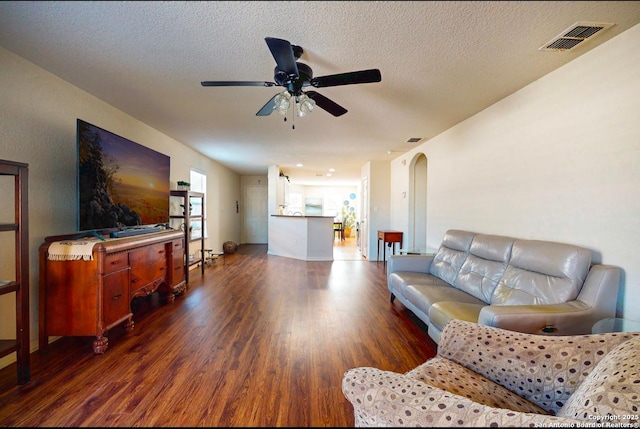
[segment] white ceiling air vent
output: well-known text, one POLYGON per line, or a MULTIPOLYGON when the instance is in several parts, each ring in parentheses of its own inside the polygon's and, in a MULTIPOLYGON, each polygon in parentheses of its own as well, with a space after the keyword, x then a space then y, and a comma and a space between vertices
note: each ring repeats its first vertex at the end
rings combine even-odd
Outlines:
POLYGON ((415 143, 419 142, 422 138, 415 137, 413 138, 409 138, 407 141, 407 143, 415 143))
POLYGON ((612 23, 602 23, 578 21, 560 34, 539 48, 539 50, 556 51, 566 51, 570 50, 581 43, 613 25, 612 23))

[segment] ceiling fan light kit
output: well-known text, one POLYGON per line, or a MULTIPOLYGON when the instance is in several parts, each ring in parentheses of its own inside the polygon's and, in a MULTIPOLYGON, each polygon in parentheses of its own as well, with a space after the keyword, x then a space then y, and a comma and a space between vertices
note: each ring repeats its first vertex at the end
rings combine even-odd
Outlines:
POLYGON ((285 115, 288 110, 290 106, 290 101, 291 95, 288 91, 284 91, 278 94, 277 94, 274 100, 274 104, 273 108, 279 112, 280 114, 285 115))
POLYGON ((297 113, 299 117, 304 117, 312 112, 316 104, 314 100, 310 98, 305 94, 303 94, 297 97, 296 104, 298 107, 297 113))
POLYGON ((211 86, 260 86, 264 87, 281 86, 286 89, 275 95, 257 112, 255 116, 268 116, 275 110, 284 116, 291 106, 291 98, 294 98, 297 116, 302 117, 310 114, 316 105, 336 117, 348 113, 346 109, 323 95, 315 91, 302 91, 309 86, 316 88, 378 82, 382 81, 379 69, 372 69, 322 76, 314 78, 312 69, 307 65, 297 61, 304 52, 302 46, 292 45, 289 41, 268 36, 265 40, 276 62, 276 66, 274 70, 274 82, 260 81, 202 81, 201 85, 206 87, 211 86))

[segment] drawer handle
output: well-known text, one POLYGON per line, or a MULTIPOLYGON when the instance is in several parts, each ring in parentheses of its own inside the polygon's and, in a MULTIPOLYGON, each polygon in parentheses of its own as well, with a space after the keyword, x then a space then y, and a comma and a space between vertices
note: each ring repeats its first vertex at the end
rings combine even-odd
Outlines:
POLYGON ((141 280, 139 278, 135 278, 131 280, 131 283, 136 283, 141 280))
POLYGON ((112 297, 112 299, 116 301, 120 299, 122 296, 122 294, 119 294, 112 297))
POLYGON ((121 260, 114 260, 113 262, 112 260, 110 264, 113 265, 117 265, 121 263, 123 261, 121 260))
POLYGON ((165 253, 164 249, 157 252, 160 254, 164 254, 165 253))

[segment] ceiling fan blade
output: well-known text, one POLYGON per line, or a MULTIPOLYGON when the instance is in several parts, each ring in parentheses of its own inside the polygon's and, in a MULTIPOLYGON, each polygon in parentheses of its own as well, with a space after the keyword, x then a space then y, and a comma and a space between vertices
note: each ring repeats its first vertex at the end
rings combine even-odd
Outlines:
POLYGON ((310 84, 314 87, 318 88, 345 85, 366 83, 381 82, 381 74, 379 69, 370 69, 368 70, 356 71, 312 78, 310 84))
POLYGON ((254 81, 202 81, 201 85, 205 87, 214 86, 258 86, 269 87, 276 86, 276 82, 254 81))
POLYGON ((331 114, 337 117, 347 113, 347 109, 339 105, 325 96, 315 91, 308 91, 304 93, 307 95, 307 96, 315 101, 317 106, 325 110, 331 114))
POLYGON ((275 107, 275 100, 279 93, 278 93, 272 97, 256 114, 256 116, 266 116, 270 115, 273 111, 275 107))
POLYGON ((298 77, 299 75, 298 69, 292 46, 289 41, 276 38, 266 37, 265 40, 277 64, 278 71, 281 71, 285 73, 289 76, 293 76, 298 77))

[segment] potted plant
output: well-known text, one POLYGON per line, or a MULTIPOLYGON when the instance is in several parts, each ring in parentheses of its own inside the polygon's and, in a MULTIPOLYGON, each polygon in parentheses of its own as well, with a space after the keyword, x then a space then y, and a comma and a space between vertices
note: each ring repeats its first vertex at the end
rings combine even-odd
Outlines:
POLYGON ((341 211, 341 216, 343 224, 345 238, 349 238, 351 236, 351 232, 354 227, 355 229, 355 220, 356 218, 355 211, 351 211, 348 206, 344 206, 341 211))

